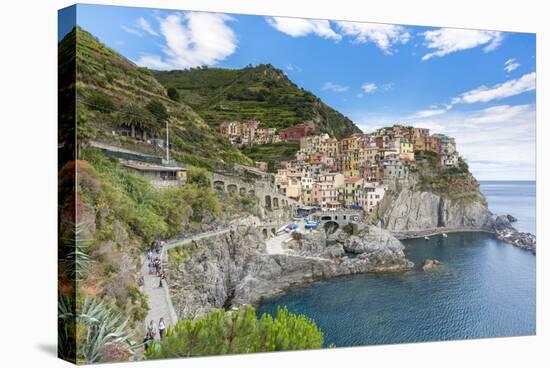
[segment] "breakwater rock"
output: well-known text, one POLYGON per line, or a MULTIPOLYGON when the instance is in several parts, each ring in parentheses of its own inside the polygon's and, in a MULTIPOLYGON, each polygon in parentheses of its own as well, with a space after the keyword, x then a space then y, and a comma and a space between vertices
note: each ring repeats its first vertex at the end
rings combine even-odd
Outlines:
POLYGON ((514 219, 509 215, 500 215, 495 218, 493 222, 493 228, 496 235, 498 239, 511 244, 517 247, 536 253, 536 236, 530 233, 526 233, 518 231, 511 223, 511 218, 514 219))

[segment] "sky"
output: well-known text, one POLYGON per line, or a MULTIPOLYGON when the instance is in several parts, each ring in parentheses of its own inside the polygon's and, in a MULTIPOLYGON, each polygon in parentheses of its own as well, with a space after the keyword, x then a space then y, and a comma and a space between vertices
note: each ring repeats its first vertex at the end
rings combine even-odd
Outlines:
MULTIPOLYGON (((183 69, 204 65, 228 68, 240 68, 250 64, 270 63, 284 71, 292 81, 320 97, 328 104, 348 117, 365 132, 371 132, 379 127, 398 123, 430 128, 432 133, 444 133, 456 138, 458 151, 467 161, 473 174, 480 180, 535 180, 536 138, 536 65, 535 34, 480 30, 421 27, 417 26, 196 12, 96 5, 78 5, 76 18, 79 25, 107 45, 138 65, 161 70, 183 69)), ((60 16, 60 38, 71 29, 71 16, 60 16)))

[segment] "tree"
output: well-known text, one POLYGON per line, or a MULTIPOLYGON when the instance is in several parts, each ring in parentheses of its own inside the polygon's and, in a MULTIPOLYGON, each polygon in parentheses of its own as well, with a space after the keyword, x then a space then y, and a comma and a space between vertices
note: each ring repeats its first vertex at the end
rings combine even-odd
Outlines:
POLYGON ((159 132, 161 126, 159 125, 155 116, 147 109, 145 109, 135 104, 130 104, 123 108, 118 115, 117 123, 121 126, 131 127, 132 125, 141 129, 147 131, 152 134, 155 134, 159 132))
POLYGON ((196 184, 200 187, 210 187, 210 178, 209 173, 206 169, 202 168, 194 167, 188 167, 187 174, 187 182, 190 184, 196 184))
POLYGON ((165 106, 160 102, 156 100, 151 100, 146 106, 146 108, 156 119, 159 124, 164 124, 169 117, 169 115, 165 106))
POLYGON ((176 325, 168 328, 165 338, 159 343, 152 344, 145 354, 146 359, 153 359, 208 355, 248 353, 290 350, 317 349, 323 347, 324 338, 322 333, 313 320, 302 315, 296 315, 288 312, 287 308, 278 308, 275 318, 267 313, 258 318, 253 307, 248 306, 233 312, 229 312, 222 310, 215 310, 198 320, 188 319, 178 321, 176 325))
POLYGON ((180 101, 180 97, 179 93, 176 88, 170 87, 169 89, 168 87, 167 93, 168 97, 172 100, 178 102, 180 101))

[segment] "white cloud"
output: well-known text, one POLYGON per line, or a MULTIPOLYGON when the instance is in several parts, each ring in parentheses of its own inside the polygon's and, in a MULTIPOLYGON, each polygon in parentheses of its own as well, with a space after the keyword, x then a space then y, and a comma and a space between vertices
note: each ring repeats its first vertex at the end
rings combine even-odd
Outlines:
POLYGON ((470 117, 465 120, 465 123, 474 124, 491 124, 514 120, 519 118, 523 115, 527 114, 532 110, 532 106, 528 105, 517 105, 513 106, 507 105, 500 105, 487 108, 479 111, 475 113, 470 117))
POLYGON ((436 50, 423 56, 421 60, 427 60, 433 57, 441 57, 449 54, 455 52, 469 49, 484 45, 484 51, 489 52, 495 50, 501 43, 503 39, 502 33, 497 31, 484 31, 460 29, 443 28, 439 29, 423 32, 426 47, 430 49, 436 50))
POLYGON ((513 57, 512 59, 508 59, 505 63, 504 70, 508 72, 509 73, 516 69, 520 66, 520 63, 516 62, 516 61, 513 57))
POLYGON ((344 86, 336 84, 333 83, 329 81, 330 82, 325 82, 322 88, 322 90, 329 90, 335 92, 344 92, 348 90, 349 88, 349 86, 344 86))
POLYGON ((158 37, 159 35, 152 27, 148 21, 144 18, 142 17, 137 20, 137 27, 151 35, 158 37))
POLYGON ((139 37, 143 37, 143 33, 133 28, 125 26, 126 25, 121 25, 120 27, 126 32, 130 34, 132 34, 139 37))
POLYGON ((172 14, 160 19, 160 31, 165 41, 162 51, 164 55, 143 55, 136 61, 137 65, 159 69, 178 69, 215 64, 234 53, 237 47, 237 39, 235 33, 226 23, 233 19, 225 14, 194 12, 172 14))
POLYGON ((361 88, 365 94, 366 93, 369 94, 375 92, 377 89, 378 88, 375 83, 367 82, 361 86, 361 88))
POLYGON ((329 20, 314 20, 298 18, 276 17, 269 17, 265 19, 270 25, 279 31, 293 37, 300 37, 312 34, 329 39, 340 40, 342 37, 332 29, 329 20))
POLYGON ((414 118, 425 118, 443 114, 448 110, 444 109, 438 109, 435 108, 431 109, 421 110, 414 113, 411 117, 414 118))
POLYGON ((498 100, 516 95, 536 89, 536 73, 532 72, 524 75, 520 78, 508 81, 494 86, 490 88, 485 86, 481 86, 473 90, 464 93, 452 100, 452 104, 456 104, 460 103, 469 104, 483 102, 488 102, 494 100, 498 100))
POLYGON ((373 43, 387 54, 391 54, 393 51, 392 47, 398 44, 404 44, 408 42, 410 38, 409 32, 403 26, 382 24, 339 21, 335 23, 337 24, 342 35, 353 37, 355 42, 360 43, 373 43))

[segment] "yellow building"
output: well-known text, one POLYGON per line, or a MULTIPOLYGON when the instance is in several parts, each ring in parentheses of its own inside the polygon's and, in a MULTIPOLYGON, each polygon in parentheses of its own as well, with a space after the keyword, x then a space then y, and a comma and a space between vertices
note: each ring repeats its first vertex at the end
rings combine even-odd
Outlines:
POLYGON ((414 144, 407 141, 400 141, 399 150, 399 157, 404 160, 409 161, 414 161, 415 158, 414 153, 414 144))

